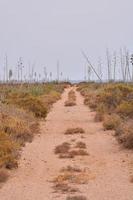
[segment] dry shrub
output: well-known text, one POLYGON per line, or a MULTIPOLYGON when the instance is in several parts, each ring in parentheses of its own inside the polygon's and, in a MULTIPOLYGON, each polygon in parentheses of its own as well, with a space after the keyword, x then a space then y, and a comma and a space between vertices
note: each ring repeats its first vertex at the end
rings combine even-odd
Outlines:
POLYGON ((84 196, 69 196, 65 199, 68 200, 86 200, 88 199, 84 196))
POLYGON ((87 149, 86 148, 86 144, 83 142, 77 142, 75 148, 87 149))
POLYGON ((2 123, 0 125, 0 130, 7 133, 13 140, 18 142, 22 145, 24 145, 25 142, 31 142, 34 134, 34 132, 32 128, 32 126, 36 127, 36 128, 38 127, 37 123, 32 123, 34 122, 30 123, 26 121, 27 120, 21 118, 21 119, 16 116, 16 117, 9 115, 1 114, 0 118, 2 123))
POLYGON ((74 193, 79 191, 77 188, 69 186, 67 183, 55 183, 55 186, 54 184, 53 188, 56 193, 58 192, 59 193, 60 192, 64 194, 65 193, 74 193))
POLYGON ((59 158, 62 159, 70 159, 74 158, 74 154, 71 154, 69 151, 68 153, 62 154, 59 155, 59 158))
POLYGON ((70 148, 70 144, 66 142, 63 143, 63 144, 56 147, 54 152, 56 153, 54 154, 65 154, 69 152, 70 148))
POLYGON ((64 143, 56 147, 54 151, 56 153, 54 154, 59 154, 59 158, 61 159, 74 158, 76 156, 86 156, 90 154, 86 153, 88 152, 82 149, 87 147, 86 146, 85 144, 81 142, 77 143, 76 148, 81 148, 77 150, 71 150, 71 146, 68 142, 64 142, 64 143))
POLYGON ((71 128, 66 130, 65 135, 69 135, 78 134, 80 133, 81 134, 85 133, 84 129, 79 127, 75 128, 71 128))
POLYGON ((133 121, 131 120, 132 121, 128 121, 126 122, 121 124, 116 130, 116 135, 119 142, 123 144, 124 147, 129 149, 133 149, 133 121))
POLYGON ((61 172, 70 172, 75 173, 73 172, 79 173, 83 171, 81 169, 77 167, 68 166, 66 167, 61 169, 61 172))
POLYGON ((89 155, 87 152, 87 151, 80 149, 78 150, 71 150, 69 153, 69 155, 73 156, 71 157, 80 156, 85 156, 89 155))
POLYGON ((68 99, 65 103, 65 106, 75 106, 76 104, 76 98, 75 93, 72 89, 68 94, 68 99))
POLYGON ((76 105, 76 103, 72 101, 69 100, 65 102, 65 106, 67 107, 71 107, 76 105))
POLYGON ((13 142, 7 134, 3 132, 0 132, 0 167, 3 167, 10 168, 10 169, 14 167, 17 167, 16 160, 17 156, 16 152, 18 151, 18 147, 17 143, 13 142))
POLYGON ((19 157, 19 151, 21 146, 25 146, 23 145, 27 142, 31 142, 34 134, 37 130, 38 128, 38 124, 33 116, 29 113, 28 113, 21 109, 16 109, 15 107, 3 105, 4 104, 0 104, 0 112, 1 110, 0 117, 0 164, 0 168, 3 167, 10 169, 17 168, 18 166, 17 160, 19 157))
POLYGON ((121 119, 118 115, 114 114, 110 115, 106 115, 104 118, 103 127, 104 125, 105 130, 115 130, 120 124, 122 120, 121 119))
POLYGON ((54 183, 58 183, 62 184, 60 183, 65 184, 63 183, 67 184, 65 183, 70 184, 87 184, 89 181, 94 179, 96 177, 87 169, 85 170, 80 171, 82 172, 77 171, 79 172, 75 171, 65 171, 56 177, 53 181, 54 183))
POLYGON ((95 122, 102 122, 104 119, 104 114, 100 112, 97 112, 94 119, 95 122))
POLYGON ((2 183, 6 181, 7 181, 7 180, 9 176, 8 172, 4 169, 0 169, 0 183, 2 183))
POLYGON ((117 108, 117 113, 118 113, 122 116, 133 118, 133 101, 129 102, 122 102, 117 108))

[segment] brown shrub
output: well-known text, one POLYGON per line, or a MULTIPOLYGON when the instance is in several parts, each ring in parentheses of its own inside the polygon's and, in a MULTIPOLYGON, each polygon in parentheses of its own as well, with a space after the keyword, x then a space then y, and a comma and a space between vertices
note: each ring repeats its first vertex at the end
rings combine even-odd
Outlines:
POLYGON ((75 173, 73 172, 79 173, 83 171, 81 169, 77 167, 67 166, 66 168, 62 168, 61 171, 62 172, 72 172, 75 173))
POLYGON ((133 124, 132 120, 130 121, 126 121, 128 122, 123 123, 117 128, 116 132, 117 140, 121 143, 122 143, 124 147, 129 149, 133 149, 133 124))
POLYGON ((69 152, 70 155, 74 157, 77 156, 85 156, 89 155, 87 152, 87 151, 80 149, 78 150, 73 150, 69 152))
POLYGON ((61 183, 59 184, 63 183, 76 184, 87 184, 89 181, 90 180, 94 179, 94 175, 91 174, 90 171, 84 170, 80 172, 66 171, 65 171, 56 177, 53 181, 55 183, 61 183))
POLYGON ((9 176, 8 172, 4 169, 0 169, 0 183, 7 181, 7 180, 9 176))
POLYGON ((74 158, 74 155, 73 155, 68 152, 69 153, 61 154, 60 153, 59 158, 62 159, 70 159, 74 158))
POLYGON ((65 103, 65 106, 75 106, 76 104, 76 98, 75 93, 72 89, 68 94, 68 99, 65 103))
POLYGON ((17 154, 15 153, 17 152, 19 147, 17 143, 13 142, 7 134, 3 132, 0 132, 0 167, 5 167, 9 168, 7 167, 12 164, 9 163, 15 163, 16 161, 17 154))
POLYGON ((85 133, 84 129, 79 127, 75 128, 71 128, 66 130, 65 135, 69 135, 78 134, 80 133, 81 134, 85 133))
POLYGON ((54 188, 55 192, 57 192, 60 193, 58 192, 65 193, 74 193, 79 191, 77 188, 69 186, 67 183, 61 183, 63 182, 59 183, 57 183, 53 186, 53 190, 54 188))
POLYGON ((88 199, 84 196, 69 196, 65 199, 68 200, 86 200, 88 199))
POLYGON ((133 118, 133 101, 129 102, 123 102, 119 105, 118 105, 117 109, 117 113, 118 113, 122 116, 133 118))
POLYGON ((54 152, 56 153, 54 154, 64 154, 68 153, 68 152, 70 149, 70 144, 66 142, 64 142, 64 143, 56 147, 54 152))
POLYGON ((105 130, 115 130, 120 124, 122 120, 121 119, 118 115, 114 114, 110 115, 106 115, 104 118, 103 127, 104 125, 105 130))
POLYGON ((86 149, 86 144, 83 142, 77 142, 75 148, 79 148, 86 149))
POLYGON ((97 112, 94 119, 95 122, 102 122, 104 119, 104 114, 99 112, 97 112))
POLYGON ((68 107, 75 106, 77 104, 74 102, 69 100, 65 102, 65 106, 68 107))

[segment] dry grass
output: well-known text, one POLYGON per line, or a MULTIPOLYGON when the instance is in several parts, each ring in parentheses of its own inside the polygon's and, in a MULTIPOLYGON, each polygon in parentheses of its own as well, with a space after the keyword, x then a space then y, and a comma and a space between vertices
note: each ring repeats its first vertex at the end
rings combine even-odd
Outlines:
POLYGON ((80 149, 78 150, 71 150, 69 153, 69 155, 73 156, 71 157, 80 156, 88 156, 89 155, 87 151, 80 149))
POLYGON ((69 100, 65 102, 65 106, 67 107, 71 107, 76 105, 76 103, 72 101, 69 100))
POLYGON ((87 149, 86 148, 86 144, 83 142, 77 142, 75 148, 87 149))
POLYGON ((83 171, 78 167, 67 166, 66 168, 62 168, 61 171, 62 172, 70 172, 75 173, 73 172, 79 173, 83 171))
POLYGON ((2 183, 6 181, 7 181, 7 180, 9 176, 8 172, 4 169, 0 169, 0 183, 2 183))
POLYGON ((119 126, 122 121, 120 117, 116 114, 112 114, 110 115, 106 115, 104 118, 103 127, 104 125, 105 130, 114 130, 119 126))
POLYGON ((64 143, 56 147, 54 152, 56 153, 54 154, 67 154, 69 152, 70 148, 70 144, 66 142, 64 142, 64 143))
POLYGON ((86 200, 88 199, 84 196, 69 196, 65 199, 68 200, 86 200))
POLYGON ((82 142, 77 142, 75 145, 75 142, 72 146, 70 143, 66 142, 65 142, 62 144, 57 146, 54 151, 56 155, 57 154, 58 154, 60 159, 67 159, 74 158, 76 156, 85 156, 89 155, 87 151, 83 149, 86 149, 86 144, 82 142), (72 149, 73 148, 75 149, 72 149))
POLYGON ((69 186, 69 184, 65 183, 55 183, 55 185, 53 187, 55 193, 64 193, 62 194, 68 193, 66 194, 71 193, 79 192, 79 190, 75 187, 69 186))
POLYGON ((56 84, 26 84, 20 85, 14 84, 16 85, 0 85, 1 92, 0 95, 0 169, 3 168, 12 169, 18 167, 18 159, 20 156, 19 151, 21 148, 21 146, 24 146, 26 142, 31 142, 35 134, 39 133, 39 127, 38 118, 45 118, 49 110, 53 103, 59 99, 64 89, 64 85, 56 84))
POLYGON ((68 129, 65 131, 65 135, 69 135, 78 134, 84 134, 85 132, 83 128, 78 127, 76 128, 72 128, 68 129))
POLYGON ((88 184, 89 181, 94 179, 95 178, 94 174, 91 173, 90 170, 86 169, 80 170, 81 171, 77 170, 76 170, 73 168, 69 169, 71 168, 67 169, 66 169, 60 172, 62 173, 56 177, 56 178, 52 181, 57 184, 57 183, 64 184, 79 184, 77 185, 84 184, 88 184))
POLYGON ((76 104, 76 96, 74 91, 72 89, 68 94, 68 99, 65 103, 65 106, 69 106, 67 107, 71 106, 75 106, 76 104))
POLYGON ((124 147, 129 149, 133 149, 133 121, 131 120, 132 121, 128 121, 121 124, 117 127, 116 131, 116 135, 118 142, 120 142, 124 147))
POLYGON ((86 84, 88 83, 82 83, 84 84, 79 84, 79 88, 78 89, 84 97, 85 98, 85 102, 84 103, 89 106, 98 113, 96 114, 95 118, 95 121, 104 121, 103 125, 106 131, 107 130, 115 130, 115 135, 120 143, 125 147, 131 149, 133 149, 133 124, 133 120, 132 122, 133 116, 133 85, 131 84, 119 83, 98 84, 94 83, 86 84))

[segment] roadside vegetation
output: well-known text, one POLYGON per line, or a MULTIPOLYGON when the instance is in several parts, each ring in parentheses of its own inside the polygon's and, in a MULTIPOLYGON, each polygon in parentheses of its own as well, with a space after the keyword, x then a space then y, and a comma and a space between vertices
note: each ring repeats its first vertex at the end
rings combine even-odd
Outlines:
POLYGON ((26 142, 32 142, 34 135, 39 133, 39 119, 45 119, 53 103, 60 99, 61 94, 66 86, 65 84, 56 84, 50 83, 48 84, 1 84, 0 87, 0 145, 0 182, 6 181, 8 177, 8 170, 13 169, 18 167, 18 158, 20 157, 19 153, 22 146, 24 146, 26 142))
POLYGON ((91 110, 96 111, 95 121, 103 121, 103 125, 105 130, 115 130, 115 135, 118 141, 125 147, 131 149, 133 149, 133 86, 132 84, 120 83, 109 83, 105 84, 91 83, 82 83, 78 85, 78 89, 84 97, 84 101, 85 105, 89 106, 91 110))
POLYGON ((76 105, 76 98, 75 91, 74 90, 70 90, 70 92, 68 94, 68 99, 65 103, 66 108, 67 107, 74 106, 76 105))

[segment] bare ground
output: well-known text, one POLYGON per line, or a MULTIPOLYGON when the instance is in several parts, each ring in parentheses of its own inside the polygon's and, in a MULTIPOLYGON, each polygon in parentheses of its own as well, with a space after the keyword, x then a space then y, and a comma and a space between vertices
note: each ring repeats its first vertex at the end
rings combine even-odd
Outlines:
POLYGON ((41 132, 40 136, 37 136, 31 144, 27 144, 23 150, 18 169, 12 172, 11 177, 8 182, 1 187, 0 192, 0 200, 55 200, 53 199, 64 200, 72 194, 55 192, 53 188, 53 184, 52 180, 59 175, 62 168, 69 166, 74 166, 86 170, 88 179, 86 184, 74 184, 74 187, 78 188, 81 192, 77 192, 73 195, 84 195, 89 200, 133 200, 133 183, 130 182, 130 178, 133 174, 133 152, 125 150, 120 147, 113 136, 113 132, 107 131, 103 131, 102 123, 98 123, 94 122, 94 117, 95 113, 88 110, 88 109, 83 103, 83 98, 77 91, 76 94, 77 99, 76 101, 77 105, 73 107, 65 107, 63 103, 67 100, 67 96, 70 89, 67 89, 62 96, 62 99, 55 104, 54 105, 45 122, 41 122, 41 132), (65 142, 72 144, 77 141, 77 142, 81 141, 85 143, 87 148, 88 156, 77 156, 72 159, 59 159, 57 155, 54 152, 55 147, 65 142), (84 135, 77 134, 71 135, 64 135, 65 131, 69 128, 77 128, 78 126, 86 130, 84 135))

